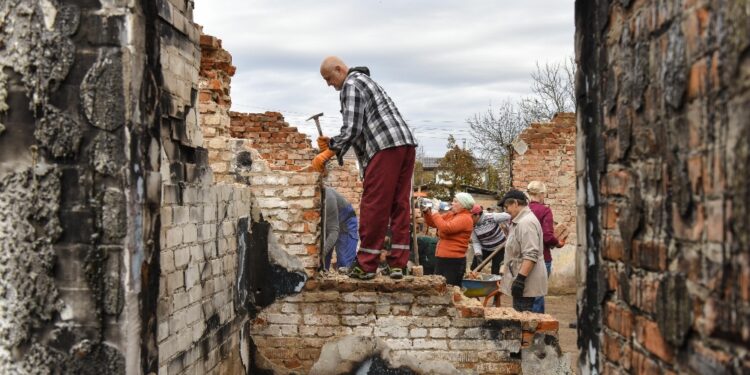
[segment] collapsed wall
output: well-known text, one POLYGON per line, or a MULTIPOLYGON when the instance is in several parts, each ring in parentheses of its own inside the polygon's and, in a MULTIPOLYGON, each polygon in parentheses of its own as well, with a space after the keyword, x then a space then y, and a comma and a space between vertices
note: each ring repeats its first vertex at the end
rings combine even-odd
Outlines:
POLYGON ((579 330, 580 363, 584 372, 737 374, 750 372, 750 209, 750 22, 750 9, 745 1, 631 1, 609 2, 584 0, 576 2, 576 21, 578 121, 577 160, 580 253, 579 330))
POLYGON ((308 373, 350 373, 374 354, 361 346, 339 347, 335 361, 320 355, 324 345, 348 336, 372 337, 381 340, 397 363, 412 363, 412 370, 423 371, 438 364, 445 373, 505 374, 531 373, 570 374, 569 359, 560 353, 557 336, 559 323, 549 315, 516 312, 509 308, 483 308, 477 300, 464 298, 458 290, 446 285, 442 277, 426 276, 398 281, 385 278, 364 282, 342 277, 323 278, 309 283, 304 293, 279 299, 260 313, 254 320, 250 333, 258 350, 256 360, 266 368, 272 369, 275 374, 308 373), (339 363, 352 362, 351 367, 335 368, 339 363), (350 358, 359 358, 361 362, 350 358))
POLYGON ((575 145, 576 130, 575 113, 557 113, 549 123, 533 123, 521 133, 513 143, 514 150, 511 162, 512 174, 512 186, 525 192, 530 181, 543 181, 546 186, 545 204, 551 208, 555 223, 565 228, 562 237, 567 235, 565 247, 558 249, 553 247, 551 254, 553 258, 552 271, 548 282, 550 294, 574 293, 576 286, 575 272, 576 236, 576 214, 575 145))

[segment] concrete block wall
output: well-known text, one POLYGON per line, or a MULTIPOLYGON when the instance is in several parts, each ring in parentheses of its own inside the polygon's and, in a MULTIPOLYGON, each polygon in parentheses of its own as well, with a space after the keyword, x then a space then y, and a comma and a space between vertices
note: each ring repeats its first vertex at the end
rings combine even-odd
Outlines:
POLYGON ((571 113, 559 113, 548 123, 533 123, 518 136, 517 141, 524 145, 515 149, 512 160, 512 186, 525 192, 529 182, 536 180, 544 182, 547 189, 545 204, 549 205, 553 212, 555 222, 567 226, 570 233, 568 243, 576 245, 576 229, 575 140, 576 131, 575 120, 575 115, 571 113))
POLYGON ((584 373, 596 369, 606 374, 647 374, 656 373, 737 374, 750 371, 750 187, 750 34, 750 9, 745 1, 578 1, 576 19, 578 119, 577 162, 580 252, 579 333, 584 373))
MULTIPOLYGON (((228 83, 233 71, 230 58, 223 60, 215 39, 201 37, 200 27, 192 22, 193 1, 174 0, 157 2, 158 15, 156 26, 158 33, 163 82, 161 102, 161 184, 158 294, 153 312, 158 374, 201 373, 208 374, 243 373, 249 371, 251 362, 242 349, 248 342, 243 333, 249 321, 250 312, 237 293, 247 294, 248 286, 239 275, 253 272, 252 265, 239 261, 246 252, 244 239, 252 236, 247 226, 263 219, 252 217, 252 207, 257 204, 247 184, 215 182, 210 159, 213 155, 204 147, 217 136, 225 134, 221 126, 228 126, 228 83), (224 70, 212 77, 202 77, 207 65, 219 66, 224 70), (202 60, 201 49, 216 56, 213 61, 202 60), (219 119, 217 123, 211 122, 214 117, 219 119)), ((222 151, 226 151, 226 142, 222 142, 222 151)))
POLYGON ((361 282, 351 279, 325 278, 309 282, 304 293, 280 299, 265 309, 255 318, 250 332, 257 352, 258 363, 278 374, 307 373, 320 356, 322 346, 347 335, 375 337, 383 339, 396 356, 410 356, 421 361, 448 360, 462 373, 501 374, 533 373, 532 368, 543 373, 559 373, 569 361, 560 357, 559 353, 542 359, 533 352, 545 352, 540 347, 556 348, 559 323, 549 315, 516 312, 510 308, 484 308, 475 300, 468 301, 454 288, 446 286, 443 277, 427 276, 398 282, 388 279, 378 279, 374 282, 361 282))
POLYGON ((159 374, 200 373, 241 373, 249 363, 242 363, 240 357, 240 332, 247 319, 247 314, 236 313, 237 302, 234 297, 237 283, 239 232, 238 223, 241 218, 250 216, 252 201, 252 192, 246 187, 227 185, 193 184, 183 187, 167 183, 162 187, 164 200, 161 206, 161 249, 160 254, 161 274, 159 286, 158 315, 159 374))

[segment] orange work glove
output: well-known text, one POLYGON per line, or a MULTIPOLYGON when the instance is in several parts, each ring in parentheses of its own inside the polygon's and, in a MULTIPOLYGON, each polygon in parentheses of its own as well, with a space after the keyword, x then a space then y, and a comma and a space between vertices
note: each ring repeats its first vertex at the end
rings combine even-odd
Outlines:
POLYGON ((566 242, 564 238, 563 240, 558 240, 558 245, 555 247, 560 248, 561 248, 565 246, 566 242))
POLYGON ((317 143, 321 152, 324 151, 328 150, 330 138, 328 137, 323 136, 319 136, 317 139, 317 143))
POLYGON ((336 154, 332 151, 328 149, 318 154, 313 160, 312 163, 312 170, 319 172, 323 172, 325 167, 325 163, 329 161, 336 154))

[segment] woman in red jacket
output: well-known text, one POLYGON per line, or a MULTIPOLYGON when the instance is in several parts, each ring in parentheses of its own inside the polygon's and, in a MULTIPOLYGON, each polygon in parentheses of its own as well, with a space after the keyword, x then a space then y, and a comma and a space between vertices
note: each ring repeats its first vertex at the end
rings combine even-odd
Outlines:
POLYGON ((474 200, 469 193, 458 193, 453 200, 451 210, 447 213, 442 215, 430 209, 424 210, 424 217, 427 225, 437 228, 439 240, 436 249, 436 256, 435 273, 444 276, 448 284, 460 286, 465 272, 466 264, 465 256, 474 225, 470 211, 474 204, 474 200))
MULTIPOLYGON (((541 225, 543 233, 543 243, 544 247, 543 254, 548 277, 551 273, 552 263, 551 248, 559 248, 563 247, 565 242, 557 239, 554 232, 554 221, 553 214, 549 206, 544 204, 544 200, 546 193, 546 185, 540 181, 531 181, 527 188, 527 192, 530 199, 529 207, 539 221, 541 225)), ((545 313, 545 305, 544 296, 535 299, 532 311, 538 313, 545 313)))

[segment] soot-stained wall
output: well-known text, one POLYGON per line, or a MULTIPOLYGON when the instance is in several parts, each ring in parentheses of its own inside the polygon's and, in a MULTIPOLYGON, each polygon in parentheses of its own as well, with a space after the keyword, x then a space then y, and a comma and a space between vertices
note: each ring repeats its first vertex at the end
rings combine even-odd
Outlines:
POLYGON ((147 335, 142 328, 138 302, 145 287, 140 273, 148 252, 154 248, 153 215, 158 196, 146 194, 144 175, 154 168, 139 150, 150 138, 148 119, 155 111, 153 92, 152 67, 146 53, 147 26, 141 15, 149 13, 139 2, 102 6, 97 2, 9 0, 0 5, 0 113, 0 287, 0 373, 52 372, 73 373, 125 373, 127 368, 148 369, 147 359, 142 362, 141 351, 147 335))
POLYGON ((579 266, 579 345, 582 355, 579 362, 586 373, 596 369, 605 373, 750 373, 750 210, 750 4, 746 1, 610 1, 580 0, 576 2, 576 38, 578 118, 577 162, 579 266))

